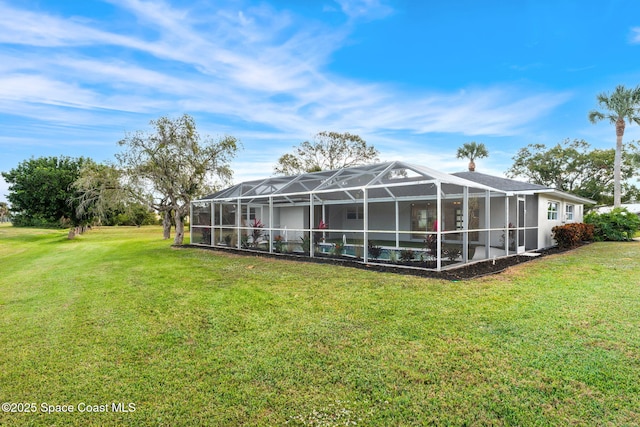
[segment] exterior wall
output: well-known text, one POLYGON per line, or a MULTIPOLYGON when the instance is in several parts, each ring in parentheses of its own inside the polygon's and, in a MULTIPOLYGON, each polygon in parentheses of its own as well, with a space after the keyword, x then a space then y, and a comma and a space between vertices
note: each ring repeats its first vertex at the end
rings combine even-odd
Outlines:
POLYGON ((274 232, 274 235, 286 235, 286 240, 290 242, 299 242, 304 233, 302 230, 308 227, 308 211, 309 211, 308 207, 300 206, 294 206, 290 207, 277 207, 279 219, 279 227, 281 230, 274 232))
POLYGON ((543 248, 553 246, 557 243, 552 237, 552 227, 559 226, 569 223, 578 223, 583 221, 584 211, 583 205, 563 199, 555 195, 539 194, 538 217, 539 225, 538 239, 540 243, 538 247, 543 248), (547 216, 548 212, 548 202, 558 202, 558 216, 557 220, 549 220, 547 216), (568 205, 574 205, 574 210, 573 219, 569 219, 566 214, 566 209, 568 205))
MULTIPOLYGON (((378 203, 373 202, 369 204, 369 230, 377 230, 384 231, 388 230, 388 232, 370 233, 370 240, 388 240, 395 241, 395 203, 382 202, 378 203)), ((325 221, 328 225, 328 229, 339 230, 350 230, 359 231, 363 229, 364 223, 364 219, 347 219, 347 208, 356 206, 356 204, 349 205, 327 205, 325 208, 325 221)), ((399 203, 399 227, 400 231, 410 231, 411 213, 411 203, 405 202, 399 203)), ((330 233, 327 237, 329 239, 341 238, 343 233, 348 239, 357 238, 362 238, 361 233, 347 232, 330 233)), ((410 240, 410 234, 401 234, 401 240, 410 240)), ((320 217, 317 217, 315 223, 319 222, 320 217)))

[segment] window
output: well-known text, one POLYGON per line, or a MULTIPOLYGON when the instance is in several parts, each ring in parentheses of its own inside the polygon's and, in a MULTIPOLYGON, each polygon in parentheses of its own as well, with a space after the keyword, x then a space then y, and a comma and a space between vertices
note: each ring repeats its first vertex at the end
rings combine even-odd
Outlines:
POLYGON ((251 221, 255 220, 257 217, 257 212, 258 208, 254 207, 252 207, 242 206, 242 218, 251 221))
POLYGON ((348 207, 347 208, 347 219, 350 220, 362 220, 364 216, 363 215, 363 207, 361 206, 350 206, 348 207))
POLYGON ((424 239, 424 232, 429 231, 435 231, 436 225, 436 208, 429 203, 419 205, 411 204, 411 224, 412 238, 417 239, 424 239))
POLYGON ((557 202, 549 201, 547 205, 547 219, 550 220, 558 220, 558 207, 559 203, 557 202))
POLYGON ((565 216, 565 220, 568 221, 574 221, 574 205, 567 205, 566 207, 565 216))

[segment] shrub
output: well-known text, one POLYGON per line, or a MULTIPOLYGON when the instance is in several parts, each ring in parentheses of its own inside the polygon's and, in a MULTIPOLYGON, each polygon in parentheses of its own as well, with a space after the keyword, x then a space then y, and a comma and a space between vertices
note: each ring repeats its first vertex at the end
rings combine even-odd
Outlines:
POLYGON ((277 253, 281 253, 283 250, 284 241, 283 236, 279 235, 276 235, 274 238, 274 248, 277 253))
POLYGON ((383 249, 382 247, 377 245, 373 242, 369 242, 368 249, 368 254, 373 260, 377 259, 381 256, 383 249))
POLYGON ((594 238, 594 227, 592 224, 576 223, 572 223, 561 226, 552 227, 553 238, 556 240, 558 247, 565 249, 566 248, 570 248, 578 246, 583 241, 592 241, 594 238))
POLYGON ((302 250, 305 254, 309 254, 310 253, 311 243, 310 235, 306 234, 305 235, 300 237, 302 250))
POLYGON ((437 251, 437 235, 431 234, 430 234, 425 237, 424 241, 425 247, 430 254, 432 256, 436 256, 435 255, 437 251))
POLYGON ((454 261, 458 259, 462 254, 462 248, 458 245, 451 245, 444 248, 443 249, 443 257, 448 259, 450 261, 454 261))
POLYGON ((578 226, 580 226, 581 236, 581 240, 584 241, 593 241, 594 239, 594 228, 593 224, 579 223, 578 226))
POLYGON ((255 248, 258 247, 259 242, 263 235, 263 229, 264 225, 260 220, 256 218, 251 225, 252 228, 251 233, 252 241, 251 246, 255 248))
POLYGON ((412 261, 415 257, 415 253, 413 250, 409 249, 402 249, 400 252, 400 259, 405 262, 407 262, 412 261))
POLYGON ((636 215, 630 212, 625 208, 614 208, 611 212, 605 213, 590 212, 585 215, 585 223, 594 225, 594 240, 603 241, 603 240, 614 241, 626 241, 631 240, 640 226, 640 218, 636 215))
POLYGON ((345 247, 343 243, 337 242, 339 243, 334 243, 331 249, 331 255, 336 256, 340 256, 344 253, 345 249, 345 247))
POLYGON ((581 240, 581 234, 576 227, 571 226, 575 224, 568 224, 561 226, 556 226, 552 228, 553 237, 557 243, 558 247, 562 249, 577 247, 581 240))

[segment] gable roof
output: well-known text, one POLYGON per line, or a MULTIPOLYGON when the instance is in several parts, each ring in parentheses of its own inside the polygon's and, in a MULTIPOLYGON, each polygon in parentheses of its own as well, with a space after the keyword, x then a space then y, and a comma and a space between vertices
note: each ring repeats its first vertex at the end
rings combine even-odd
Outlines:
POLYGON ((520 193, 547 193, 576 203, 589 204, 597 203, 593 200, 568 193, 551 188, 536 184, 524 182, 516 180, 489 175, 476 172, 465 171, 454 173, 455 176, 500 190, 507 192, 520 193))
POLYGON ((519 181, 511 179, 494 176, 476 172, 464 171, 466 172, 459 172, 453 173, 453 175, 471 181, 475 182, 497 189, 508 192, 525 191, 537 191, 550 189, 547 187, 536 184, 519 181))

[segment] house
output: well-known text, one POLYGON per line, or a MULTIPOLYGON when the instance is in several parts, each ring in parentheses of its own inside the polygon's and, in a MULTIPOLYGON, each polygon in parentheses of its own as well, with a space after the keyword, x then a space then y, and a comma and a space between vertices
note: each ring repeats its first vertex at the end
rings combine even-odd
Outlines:
POLYGON ((582 222, 583 205, 594 201, 540 186, 474 172, 448 174, 426 167, 396 161, 285 177, 279 176, 241 183, 193 202, 191 208, 191 244, 275 252, 299 252, 315 258, 329 252, 344 254, 365 263, 372 263, 404 257, 409 251, 417 261, 412 266, 440 270, 483 260, 537 250, 554 245, 551 235, 552 227, 568 222, 582 222))
MULTIPOLYGON (((620 207, 626 209, 631 213, 633 213, 639 216, 640 218, 640 203, 628 203, 626 204, 621 204, 620 207)), ((614 206, 602 206, 594 209, 596 212, 601 214, 604 213, 609 213, 613 210, 614 206)))
MULTIPOLYGON (((555 245, 551 231, 553 227, 573 222, 582 222, 584 214, 584 204, 595 204, 595 201, 543 186, 535 184, 483 174, 476 172, 460 172, 453 175, 504 191, 525 202, 525 212, 529 212, 527 220, 537 225, 537 234, 535 238, 537 249, 547 248, 555 245), (537 220, 533 216, 533 212, 537 213, 537 220)), ((532 243, 528 248, 533 246, 533 237, 530 231, 529 236, 532 243)))

